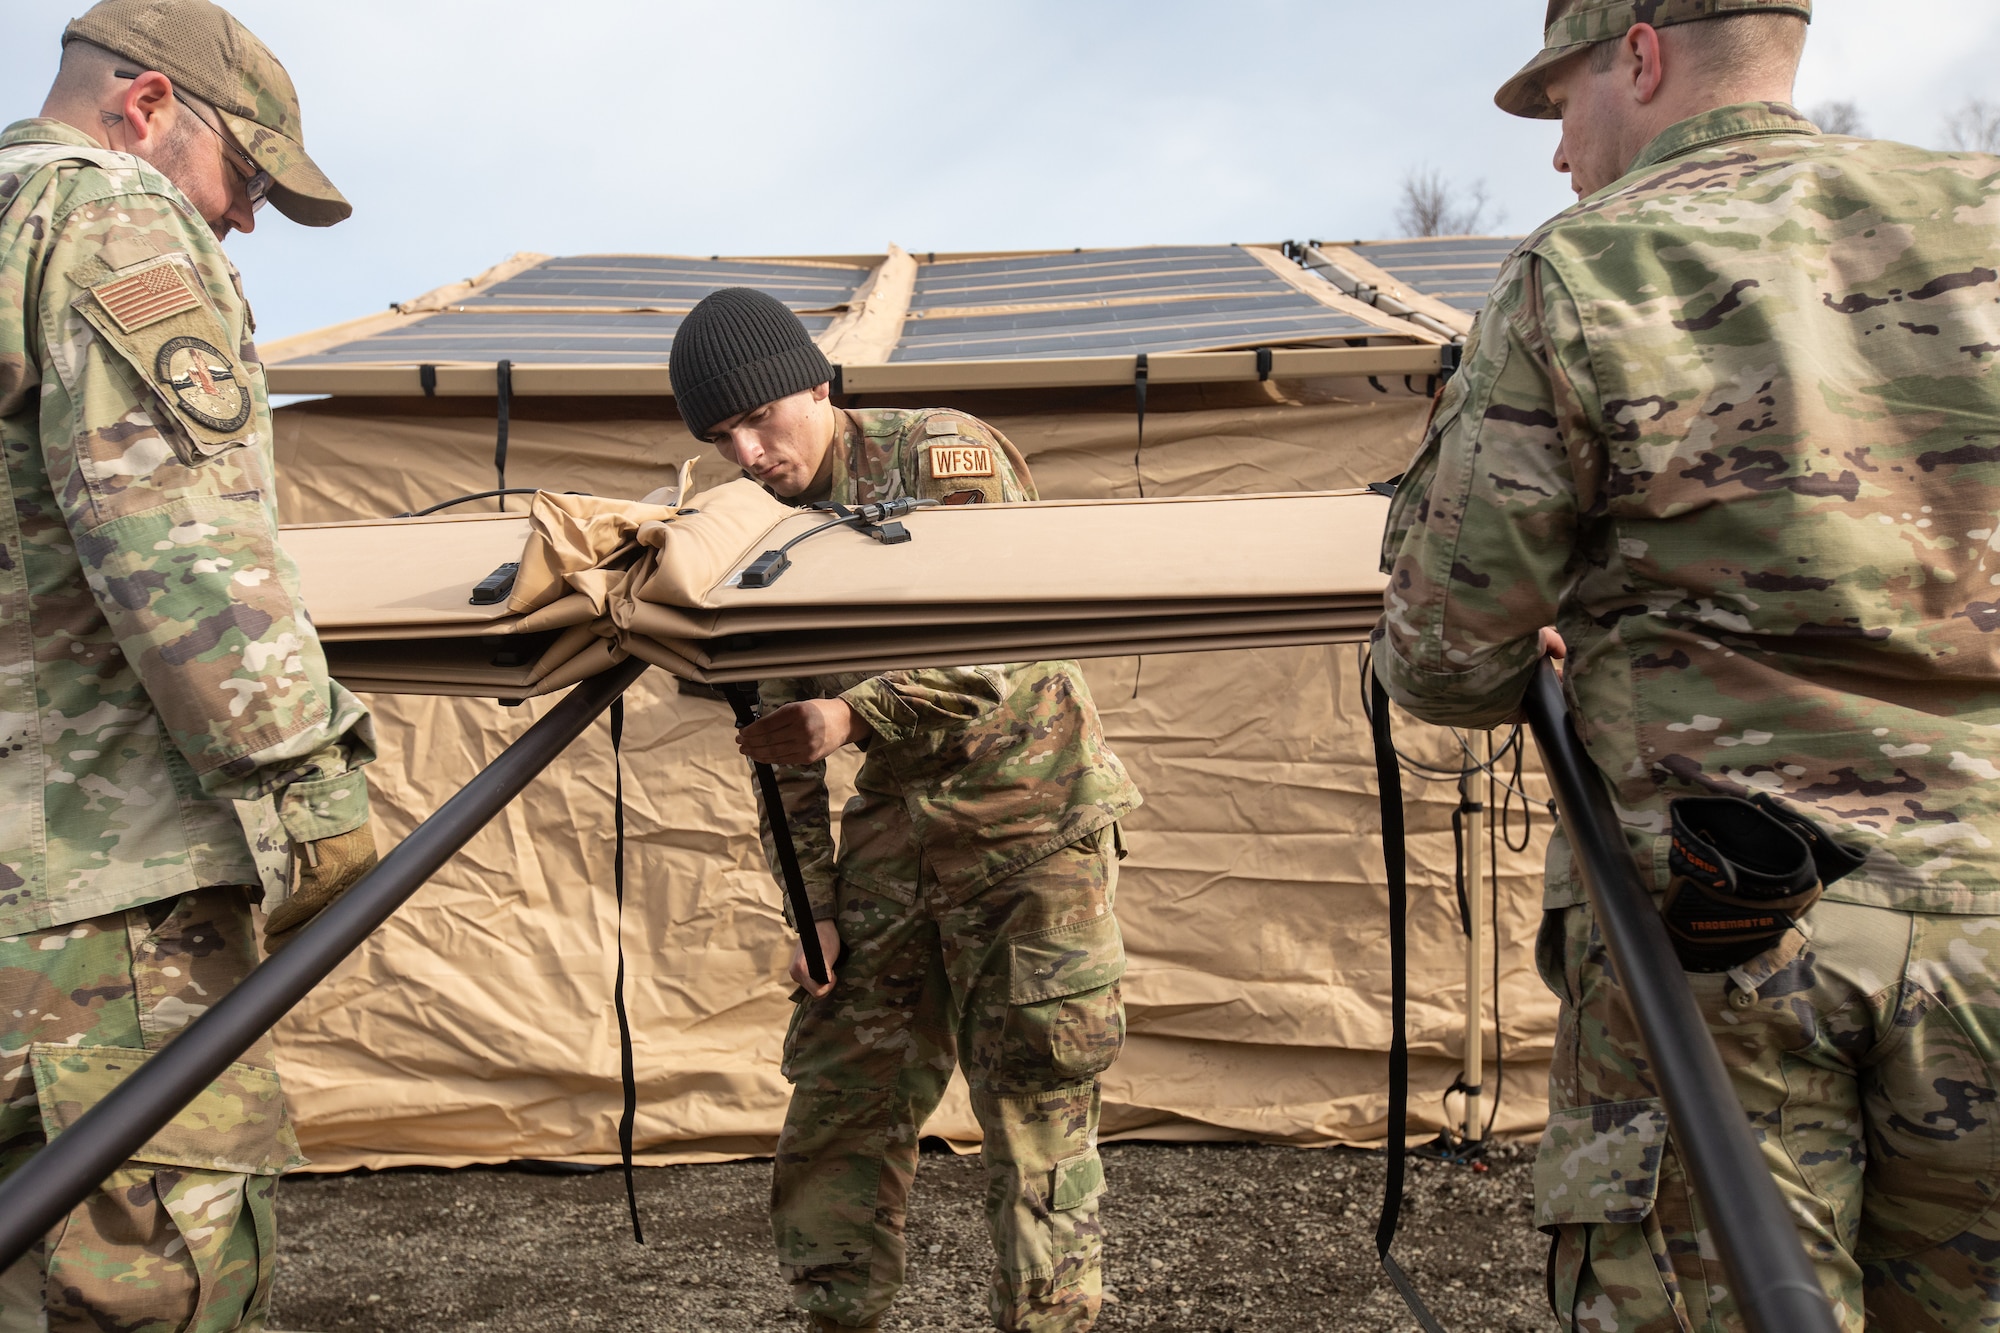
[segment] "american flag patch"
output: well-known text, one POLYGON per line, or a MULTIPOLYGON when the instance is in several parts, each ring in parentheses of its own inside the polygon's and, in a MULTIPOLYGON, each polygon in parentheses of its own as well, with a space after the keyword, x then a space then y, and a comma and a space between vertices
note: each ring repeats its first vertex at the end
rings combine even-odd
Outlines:
POLYGON ((176 314, 198 307, 201 303, 179 266, 168 260, 162 260, 138 272, 92 288, 90 292, 126 333, 131 333, 176 314))

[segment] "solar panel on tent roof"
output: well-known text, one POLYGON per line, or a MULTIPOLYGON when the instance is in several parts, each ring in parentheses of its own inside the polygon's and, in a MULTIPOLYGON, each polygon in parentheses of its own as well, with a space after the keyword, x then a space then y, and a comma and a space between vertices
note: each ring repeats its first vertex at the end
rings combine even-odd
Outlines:
MULTIPOLYGON (((1316 276, 1280 274, 1242 246, 1186 246, 933 260, 921 263, 891 362, 1034 359, 1333 343, 1382 335, 1386 322, 1348 312, 1330 284, 1321 299, 1313 294, 1316 276)), ((658 365, 666 361, 680 320, 702 297, 723 286, 749 286, 768 292, 792 308, 816 337, 825 332, 875 271, 872 263, 614 255, 584 255, 545 260, 471 294, 413 307, 387 328, 284 359, 288 367, 484 364, 658 365)))
POLYGON ((930 262, 919 266, 914 295, 892 362, 1128 354, 1309 342, 1381 332, 1379 327, 1321 303, 1237 246, 1154 248, 930 262))
POLYGON ((491 305, 690 307, 717 288, 737 286, 756 287, 797 310, 823 309, 846 302, 871 271, 868 267, 745 260, 613 255, 555 258, 534 266, 461 302, 468 308, 491 305))
POLYGON ((848 302, 872 270, 865 265, 612 255, 553 258, 456 302, 450 309, 289 362, 293 365, 396 364, 515 361, 520 363, 663 364, 682 314, 709 293, 721 287, 750 286, 765 291, 799 312, 809 332, 820 333, 833 320, 827 309, 848 302))
POLYGON ((1355 252, 1422 294, 1428 295, 1469 313, 1476 313, 1485 303, 1498 276, 1501 264, 1523 238, 1517 237, 1457 237, 1357 242, 1349 243, 1355 252))

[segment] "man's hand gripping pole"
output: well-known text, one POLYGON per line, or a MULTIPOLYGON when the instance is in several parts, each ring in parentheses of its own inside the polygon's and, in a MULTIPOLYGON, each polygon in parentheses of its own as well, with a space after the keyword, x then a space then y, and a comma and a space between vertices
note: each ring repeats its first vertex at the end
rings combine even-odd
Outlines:
MULTIPOLYGON (((821 948, 812 907, 805 885, 774 770, 768 764, 752 761, 765 815, 769 822, 793 922, 797 930, 809 974, 815 983, 824 987, 830 979, 827 964, 821 948)), ((719 686, 732 708, 739 729, 757 721, 761 711, 758 691, 755 683, 739 682, 719 686)))

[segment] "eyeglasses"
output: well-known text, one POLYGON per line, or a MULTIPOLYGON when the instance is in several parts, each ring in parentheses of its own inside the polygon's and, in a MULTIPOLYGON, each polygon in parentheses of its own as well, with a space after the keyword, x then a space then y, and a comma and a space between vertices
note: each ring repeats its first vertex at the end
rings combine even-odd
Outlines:
MULTIPOLYGON (((233 156, 240 165, 231 168, 243 183, 253 212, 262 208, 267 201, 273 178, 269 172, 259 167, 254 158, 234 143, 221 129, 211 124, 196 106, 175 88, 172 94, 202 126, 215 136, 227 156, 233 156)), ((142 76, 140 71, 114 71, 114 77, 125 80, 135 80, 142 76)))

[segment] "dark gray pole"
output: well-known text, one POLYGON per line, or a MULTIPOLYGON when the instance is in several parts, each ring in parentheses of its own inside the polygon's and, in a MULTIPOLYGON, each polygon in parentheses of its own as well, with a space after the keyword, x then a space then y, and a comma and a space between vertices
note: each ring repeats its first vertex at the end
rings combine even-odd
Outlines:
POLYGON ((0 1272, 8 1268, 335 968, 568 746, 648 667, 634 657, 580 684, 383 859, 381 863, 278 953, 269 959, 63 1133, 0 1184, 0 1272))
POLYGON ((1554 669, 1544 660, 1527 692, 1525 709, 1593 908, 1666 1106, 1671 1132, 1713 1229, 1738 1309, 1752 1333, 1838 1333, 1838 1327, 1735 1093, 1598 773, 1573 729, 1554 669))

